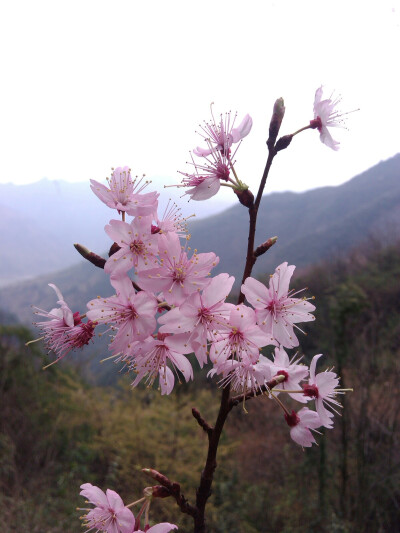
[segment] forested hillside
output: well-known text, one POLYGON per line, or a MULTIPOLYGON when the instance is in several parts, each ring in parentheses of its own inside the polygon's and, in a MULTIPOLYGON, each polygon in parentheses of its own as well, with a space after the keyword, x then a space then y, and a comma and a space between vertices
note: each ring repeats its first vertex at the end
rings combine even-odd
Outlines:
MULTIPOLYGON (((399 428, 400 330, 400 245, 384 247, 372 240, 368 246, 332 263, 320 264, 296 281, 297 289, 307 285, 316 299, 316 318, 300 341, 306 359, 323 352, 325 366, 333 366, 342 377, 342 386, 355 388, 342 401, 344 408, 333 429, 317 437, 319 446, 304 451, 292 442, 285 422, 273 403, 264 397, 246 403, 247 414, 240 406, 231 413, 220 448, 217 475, 208 515, 212 532, 220 533, 269 533, 392 532, 400 530, 400 432, 399 428)), ((191 415, 191 407, 196 405, 207 419, 214 420, 220 392, 211 386, 202 372, 193 383, 176 388, 170 397, 161 397, 156 390, 129 388, 130 376, 123 377, 116 388, 91 387, 66 365, 56 365, 43 372, 41 368, 47 359, 36 346, 24 347, 30 332, 19 326, 3 325, 0 332, 0 419, 0 511, 3 533, 19 530, 34 533, 72 533, 80 530, 77 508, 84 503, 78 495, 80 483, 86 482, 118 490, 127 504, 139 498, 141 488, 150 484, 140 471, 142 467, 154 467, 181 483, 185 496, 192 500, 206 449, 205 437, 191 415)), ((174 502, 167 499, 153 503, 153 519, 176 522, 184 533, 190 531, 190 521, 179 513, 174 502)))

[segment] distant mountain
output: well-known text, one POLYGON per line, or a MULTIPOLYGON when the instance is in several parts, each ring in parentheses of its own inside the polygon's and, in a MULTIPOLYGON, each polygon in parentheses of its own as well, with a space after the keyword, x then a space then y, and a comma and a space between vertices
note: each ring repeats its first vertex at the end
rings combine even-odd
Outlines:
MULTIPOLYGON (((394 157, 375 166, 340 186, 320 188, 302 193, 274 193, 263 197, 259 212, 256 237, 256 246, 273 236, 278 236, 278 241, 270 250, 257 261, 253 273, 260 276, 272 273, 277 265, 285 261, 300 267, 305 267, 320 260, 346 253, 349 249, 372 236, 377 236, 388 244, 400 234, 400 153, 394 157)), ((192 237, 191 242, 200 252, 215 251, 220 257, 220 263, 213 273, 228 272, 236 276, 236 285, 240 283, 245 261, 244 251, 247 245, 248 225, 248 211, 239 204, 219 214, 204 220, 192 222, 189 227, 192 237)))
MULTIPOLYGON (((254 273, 260 276, 271 273, 284 260, 301 268, 343 253, 374 235, 389 243, 400 235, 400 154, 385 161, 338 187, 326 187, 302 193, 275 193, 264 197, 260 207, 256 244, 261 243, 271 236, 278 235, 278 241, 265 255, 259 258, 254 273)), ((0 289, 0 308, 17 316, 20 321, 29 324, 33 319, 30 304, 49 310, 55 305, 55 293, 46 285, 51 282, 59 287, 70 306, 75 310, 85 311, 87 301, 99 295, 108 296, 114 292, 104 271, 84 262, 73 267, 0 289)), ((213 273, 225 271, 236 276, 236 287, 240 284, 248 232, 248 212, 243 206, 238 205, 219 214, 190 224, 191 245, 201 252, 214 251, 220 256, 220 263, 213 273)), ((44 247, 43 256, 47 254, 44 247)))
MULTIPOLYGON (((0 286, 68 267, 77 263, 79 257, 72 244, 78 241, 98 253, 108 249, 111 243, 103 228, 116 213, 100 202, 90 189, 89 180, 81 183, 73 183, 44 179, 38 182, 26 185, 0 184, 0 248, 1 252, 0 271, 0 286)), ((228 197, 216 197, 210 202, 199 204, 195 202, 179 201, 183 193, 183 189, 169 188, 163 189, 163 179, 157 178, 158 185, 153 186, 160 191, 159 211, 162 216, 169 199, 178 202, 185 217, 195 213, 199 216, 209 216, 224 209, 235 200, 228 197)))
MULTIPOLYGON (((263 276, 272 272, 277 265, 285 260, 303 269, 323 260, 345 254, 352 248, 376 235, 384 245, 399 239, 400 233, 400 154, 379 164, 341 186, 322 188, 299 194, 293 193, 275 193, 264 197, 260 208, 256 244, 261 243, 271 236, 278 235, 278 241, 256 264, 255 275, 263 276)), ((98 295, 109 296, 114 292, 104 271, 82 260, 72 267, 28 280, 0 289, 0 321, 17 320, 29 326, 36 319, 31 304, 47 311, 55 307, 56 295, 47 283, 54 283, 60 288, 67 303, 75 311, 85 312, 87 302, 98 295)), ((220 256, 220 263, 213 273, 225 271, 236 276, 236 289, 239 285, 243 269, 248 227, 248 212, 243 206, 238 205, 220 214, 190 224, 191 245, 201 252, 214 251, 220 256)), ((99 366, 98 361, 108 356, 107 347, 109 339, 105 336, 78 353, 67 358, 78 363, 87 378, 106 383, 115 378, 115 371, 110 372, 112 362, 108 361, 99 366)), ((13 262, 9 263, 12 268, 19 269, 18 260, 30 267, 31 252, 16 248, 13 262)), ((57 255, 58 240, 50 241, 53 248, 47 243, 41 247, 41 257, 51 265, 50 256, 57 255)), ((26 233, 33 242, 43 228, 30 220, 26 226, 26 233)), ((10 229, 11 245, 18 236, 10 229)), ((16 216, 14 211, 8 208, 8 217, 16 216)), ((57 231, 57 227, 53 224, 47 231, 57 231)), ((37 331, 32 337, 41 335, 37 331)), ((2 249, 2 262, 5 257, 2 249)), ((66 217, 65 212, 60 217, 66 217)))

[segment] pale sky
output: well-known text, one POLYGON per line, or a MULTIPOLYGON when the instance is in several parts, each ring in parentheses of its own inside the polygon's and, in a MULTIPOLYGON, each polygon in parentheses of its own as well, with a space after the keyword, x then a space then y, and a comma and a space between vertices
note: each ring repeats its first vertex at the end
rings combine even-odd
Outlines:
POLYGON ((320 143, 317 131, 307 131, 295 138, 290 148, 277 157, 266 191, 287 190, 301 191, 325 185, 337 185, 399 151, 400 97, 399 53, 400 49, 400 1, 248 0, 165 1, 105 0, 17 0, 2 3, 0 9, 1 82, 0 91, 0 182, 27 183, 43 179, 82 181, 92 178, 102 181, 114 166, 130 165, 134 174, 145 174, 157 183, 178 183, 177 170, 185 170, 189 151, 202 142, 195 132, 201 120, 208 119, 210 102, 215 102, 214 112, 237 111, 239 120, 249 112, 255 125, 238 152, 237 174, 255 191, 267 155, 265 143, 273 103, 278 96, 285 98, 286 114, 280 134, 290 133, 308 124, 311 117, 315 90, 322 84, 342 95, 341 110, 361 109, 347 118, 348 131, 333 129, 333 136, 341 142, 340 152, 334 152, 320 143))

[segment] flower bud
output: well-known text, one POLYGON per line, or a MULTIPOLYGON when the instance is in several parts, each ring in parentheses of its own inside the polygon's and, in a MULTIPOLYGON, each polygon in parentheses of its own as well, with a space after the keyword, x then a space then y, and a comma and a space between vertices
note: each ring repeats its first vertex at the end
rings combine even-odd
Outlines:
POLYGON ((273 146, 275 142, 279 132, 283 118, 285 113, 285 109, 284 102, 283 98, 278 98, 274 104, 273 113, 270 123, 269 130, 269 137, 267 143, 269 147, 273 146))
POLYGON ((171 496, 171 492, 165 487, 161 485, 158 485, 151 487, 151 493, 153 497, 161 498, 165 498, 171 496))
POLYGON ((275 146, 276 153, 277 152, 287 148, 290 144, 293 137, 293 136, 294 135, 290 134, 282 137, 278 140, 275 146))

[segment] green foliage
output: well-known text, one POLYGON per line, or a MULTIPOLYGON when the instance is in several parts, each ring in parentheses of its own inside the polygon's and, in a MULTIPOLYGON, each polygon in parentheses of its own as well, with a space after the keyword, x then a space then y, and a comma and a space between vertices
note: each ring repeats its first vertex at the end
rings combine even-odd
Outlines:
MULTIPOLYGON (((215 482, 207 513, 210 531, 214 533, 291 533, 397 531, 400 525, 400 513, 393 503, 400 500, 399 394, 400 272, 400 247, 381 249, 375 245, 373 250, 358 250, 346 259, 317 267, 296 282, 299 288, 309 285, 316 297, 317 324, 307 324, 309 335, 300 339, 306 358, 322 351, 326 356, 325 366, 333 365, 341 375, 344 386, 354 386, 354 392, 347 395, 342 417, 336 417, 335 428, 318 438, 320 446, 303 451, 291 442, 283 416, 265 396, 245 403, 248 414, 240 407, 232 412, 221 440, 215 482)), ((0 511, 3 532, 19 530, 34 533, 71 533, 79 530, 79 485, 86 482, 118 491, 126 503, 138 500, 144 487, 153 484, 140 470, 147 467, 155 468, 180 483, 185 496, 193 502, 206 452, 207 438, 191 416, 191 407, 195 405, 210 424, 215 420, 220 392, 206 384, 204 371, 193 384, 178 386, 169 397, 161 397, 158 391, 141 387, 131 390, 129 376, 122 377, 117 388, 101 388, 87 385, 68 365, 59 364, 42 371, 41 367, 48 362, 35 345, 24 347, 31 333, 20 326, 1 326, 0 331, 0 494, 0 511)), ((176 522, 184 533, 192 530, 191 519, 180 513, 174 501, 168 498, 153 502, 151 514, 154 520, 176 522)))

